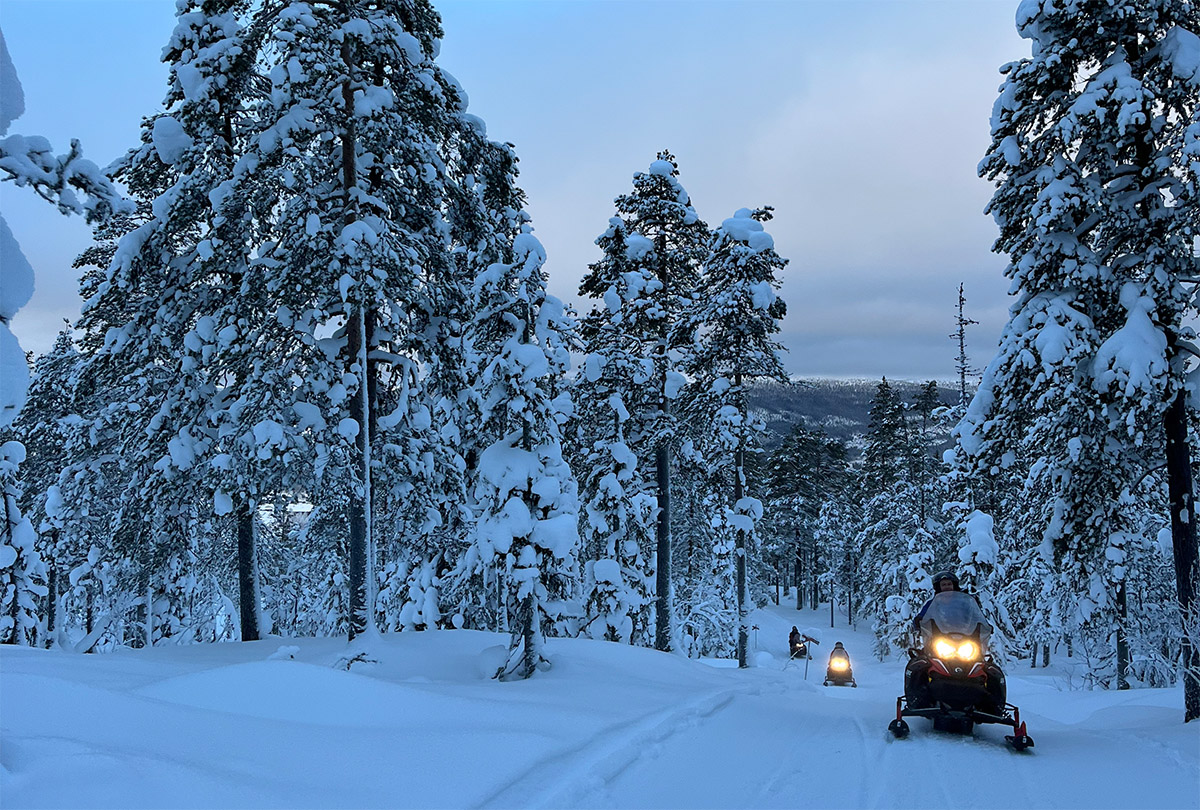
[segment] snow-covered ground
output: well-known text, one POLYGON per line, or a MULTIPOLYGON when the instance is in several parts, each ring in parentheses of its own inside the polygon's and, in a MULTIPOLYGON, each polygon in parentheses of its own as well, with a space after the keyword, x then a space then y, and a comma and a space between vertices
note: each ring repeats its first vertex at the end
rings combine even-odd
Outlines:
POLYGON ((356 665, 350 673, 332 667, 346 649, 342 640, 281 640, 82 655, 0 646, 0 803, 5 807, 830 807, 1196 808, 1200 797, 1200 724, 1183 725, 1180 690, 1064 691, 1062 670, 1010 668, 1009 698, 1020 705, 1037 748, 1020 754, 1005 747, 1002 727, 979 727, 970 738, 936 733, 918 719, 908 740, 893 741, 886 732, 901 679, 901 663, 872 661, 869 633, 828 628, 828 613, 773 608, 756 614, 759 667, 746 671, 598 641, 551 640, 554 669, 525 682, 501 683, 487 678, 501 660, 500 635, 466 631, 404 633, 376 642, 379 664, 356 665), (820 686, 828 651, 838 639, 849 649, 859 689, 820 686), (806 679, 802 664, 785 663, 787 630, 792 626, 824 628, 806 679), (290 645, 297 649, 294 661, 271 657, 290 645))

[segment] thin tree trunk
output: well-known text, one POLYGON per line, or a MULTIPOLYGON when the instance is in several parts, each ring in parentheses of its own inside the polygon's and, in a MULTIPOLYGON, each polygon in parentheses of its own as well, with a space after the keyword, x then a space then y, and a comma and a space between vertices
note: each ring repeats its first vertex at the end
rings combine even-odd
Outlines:
MULTIPOLYGON (((748 655, 749 615, 747 595, 747 563, 746 532, 739 528, 735 534, 736 576, 738 625, 738 634, 737 647, 739 667, 743 668, 748 667, 748 655)), ((735 454, 734 504, 735 511, 745 496, 745 436, 739 433, 738 444, 735 454)), ((744 425, 746 414, 746 406, 742 374, 740 370, 735 373, 735 386, 737 393, 738 409, 744 425)))
POLYGON ((800 533, 798 527, 795 531, 794 560, 794 583, 796 591, 796 610, 799 611, 803 609, 804 600, 803 573, 803 549, 801 544, 800 533))
POLYGON ((147 581, 146 600, 146 620, 144 626, 144 645, 147 649, 153 646, 154 615, 153 610, 153 590, 152 581, 149 577, 147 581))
MULTIPOLYGON (((747 576, 745 532, 740 528, 735 531, 736 580, 738 625, 737 650, 739 667, 748 667, 748 612, 746 602, 746 586, 747 576)), ((734 506, 744 498, 744 450, 739 446, 735 453, 734 506)), ((737 384, 740 385, 740 374, 739 379, 737 384)))
MULTIPOLYGON (((43 647, 52 648, 56 642, 56 626, 58 619, 58 577, 57 568, 52 559, 47 566, 47 605, 46 636, 43 647)), ((56 544, 57 532, 52 532, 50 537, 52 546, 56 544)))
MULTIPOLYGON (((655 648, 661 651, 671 651, 672 606, 671 593, 670 478, 670 451, 665 442, 656 449, 656 476, 658 512, 657 529, 656 593, 656 625, 655 648)), ((667 406, 664 399, 661 409, 665 415, 667 406)))
MULTIPOLYGON (((673 606, 671 596, 671 542, 670 531, 671 511, 670 492, 671 480, 669 444, 664 434, 670 414, 670 403, 666 393, 667 374, 669 360, 668 341, 668 324, 664 318, 661 324, 658 342, 659 430, 659 445, 655 450, 657 499, 659 509, 657 527, 656 608, 656 626, 655 649, 668 652, 672 646, 673 606)), ((666 301, 669 289, 668 269, 664 259, 666 247, 665 234, 661 229, 656 237, 657 271, 658 279, 662 287, 658 294, 666 301)))
POLYGON ((237 503, 236 516, 236 524, 238 559, 239 603, 242 642, 260 640, 260 630, 258 618, 258 592, 257 569, 255 557, 254 508, 249 498, 244 497, 237 503))
POLYGON ((1197 627, 1197 612, 1200 608, 1200 601, 1197 597, 1200 583, 1195 507, 1187 419, 1186 392, 1181 389, 1164 415, 1169 503, 1178 600, 1183 627, 1181 656, 1184 668, 1185 723, 1200 718, 1200 652, 1188 630, 1197 627))
POLYGON ((1127 632, 1128 611, 1127 606, 1127 593, 1126 584, 1123 580, 1118 589, 1116 600, 1118 619, 1116 631, 1117 684, 1117 690, 1126 690, 1130 688, 1128 681, 1129 651, 1127 632))
POLYGON ((1043 657, 1042 664, 1043 668, 1047 668, 1050 663, 1050 658, 1051 650, 1050 645, 1047 643, 1043 645, 1043 651, 1042 649, 1043 657))

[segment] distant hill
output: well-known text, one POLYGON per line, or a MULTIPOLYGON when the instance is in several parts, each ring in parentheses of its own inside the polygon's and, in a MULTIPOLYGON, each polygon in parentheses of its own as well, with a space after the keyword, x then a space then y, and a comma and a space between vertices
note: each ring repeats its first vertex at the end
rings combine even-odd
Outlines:
MULTIPOLYGON (((750 389, 749 405, 764 419, 773 435, 768 443, 771 447, 796 424, 802 422, 813 428, 821 428, 830 436, 851 444, 867 430, 871 400, 879 384, 878 380, 815 380, 795 380, 787 385, 773 382, 753 384, 750 389)), ((905 402, 914 401, 924 382, 888 380, 905 402)), ((939 381, 940 400, 947 406, 958 402, 958 386, 939 381)))

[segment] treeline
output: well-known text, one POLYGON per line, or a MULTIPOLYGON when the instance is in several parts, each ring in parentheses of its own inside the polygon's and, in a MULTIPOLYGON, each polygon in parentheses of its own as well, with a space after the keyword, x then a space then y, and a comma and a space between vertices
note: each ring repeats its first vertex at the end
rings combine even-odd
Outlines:
POLYGON ((183 5, 163 58, 171 72, 163 109, 143 122, 141 142, 110 169, 138 205, 107 217, 79 261, 84 313, 35 364, 29 400, 10 431, 27 444, 27 459, 4 467, 11 525, 34 527, 3 561, 3 640, 87 648, 259 637, 266 633, 325 635, 431 627, 488 628, 512 633, 511 654, 499 676, 525 677, 541 665, 543 636, 580 634, 708 654, 734 652, 741 613, 743 655, 747 555, 761 511, 740 470, 762 427, 745 405, 745 384, 762 377, 784 378, 773 336, 784 310, 775 293, 781 260, 764 228, 771 209, 740 210, 714 230, 696 216, 670 153, 662 153, 618 201, 581 292, 596 303, 582 320, 545 291, 544 251, 532 233, 511 145, 489 140, 456 81, 436 64, 440 19, 427 1, 282 5, 206 1, 183 5), (567 375, 572 352, 584 356, 578 375, 567 375))
POLYGON ((1088 566, 1066 564, 1030 525, 1044 505, 1024 492, 1022 473, 999 470, 977 477, 957 463, 957 452, 943 453, 965 413, 963 405, 947 405, 931 381, 908 403, 886 379, 877 385, 866 435, 848 445, 817 428, 797 424, 758 470, 767 492, 763 580, 795 590, 797 607, 813 608, 832 600, 837 607, 836 621, 859 621, 874 629, 881 659, 911 644, 911 619, 932 592, 931 575, 944 568, 957 572, 965 588, 977 595, 996 627, 992 651, 1003 658, 1028 660, 1031 666, 1047 665, 1053 654, 1074 659, 1070 672, 1078 685, 1111 687, 1158 686, 1176 683, 1182 643, 1164 469, 1152 470, 1135 482, 1122 506, 1133 529, 1118 535, 1120 555, 1109 544, 1077 547, 1075 558, 1088 560, 1088 566), (1122 579, 1111 579, 1114 567, 1122 579))

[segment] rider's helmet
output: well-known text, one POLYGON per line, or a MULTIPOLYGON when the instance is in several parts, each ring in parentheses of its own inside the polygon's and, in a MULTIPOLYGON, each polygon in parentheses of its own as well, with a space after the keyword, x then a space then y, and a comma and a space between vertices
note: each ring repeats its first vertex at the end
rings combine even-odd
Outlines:
POLYGON ((951 570, 945 570, 939 572, 933 576, 932 581, 934 592, 936 593, 940 592, 938 585, 942 580, 949 580, 952 584, 952 589, 956 591, 961 590, 958 577, 951 570))
POLYGON ((835 643, 835 649, 844 649, 844 646, 842 642, 839 641, 835 643))

